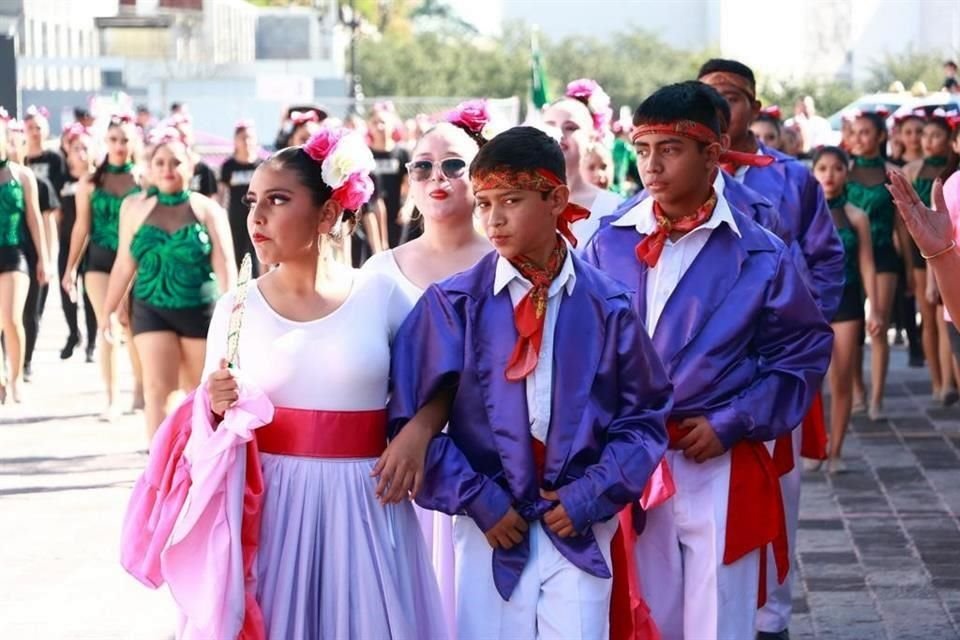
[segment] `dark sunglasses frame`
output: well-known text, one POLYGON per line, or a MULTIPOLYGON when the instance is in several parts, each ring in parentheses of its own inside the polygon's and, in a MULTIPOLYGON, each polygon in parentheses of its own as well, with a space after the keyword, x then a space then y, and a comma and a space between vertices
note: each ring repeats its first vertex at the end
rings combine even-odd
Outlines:
MULTIPOLYGON (((417 160, 406 163, 406 168, 411 180, 418 181, 425 181, 432 177, 436 163, 430 160, 417 160)), ((456 179, 462 177, 467 169, 467 162, 460 158, 447 158, 439 162, 441 173, 448 179, 456 179)))

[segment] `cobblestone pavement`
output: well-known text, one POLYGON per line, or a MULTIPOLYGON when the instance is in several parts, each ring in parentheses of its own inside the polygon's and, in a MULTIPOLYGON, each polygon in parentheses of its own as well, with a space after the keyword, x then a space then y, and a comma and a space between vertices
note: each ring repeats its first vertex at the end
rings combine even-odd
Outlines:
MULTIPOLYGON (((166 640, 172 636, 175 614, 168 592, 149 590, 125 574, 117 562, 120 521, 134 479, 145 462, 142 417, 129 414, 110 424, 96 421, 103 399, 97 364, 84 364, 81 349, 66 363, 58 359, 65 332, 57 300, 49 300, 34 365, 34 380, 26 387, 24 404, 0 406, 0 585, 0 638, 7 640, 166 640)), ((846 445, 848 472, 831 476, 818 472, 805 473, 798 548, 799 572, 792 634, 795 639, 960 639, 960 411, 933 407, 924 369, 906 369, 904 351, 895 348, 887 398, 888 419, 876 423, 857 417, 846 445)), ((129 384, 124 389, 124 403, 129 402, 129 384)))

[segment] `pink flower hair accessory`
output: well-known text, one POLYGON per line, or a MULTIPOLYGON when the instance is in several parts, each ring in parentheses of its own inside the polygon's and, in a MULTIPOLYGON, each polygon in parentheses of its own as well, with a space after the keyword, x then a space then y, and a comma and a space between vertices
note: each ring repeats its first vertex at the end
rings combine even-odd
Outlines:
POLYGON ((65 139, 71 143, 81 137, 89 135, 89 131, 85 126, 78 122, 75 122, 68 127, 65 133, 65 139))
POLYGON ((290 113, 290 121, 293 123, 294 127, 298 127, 310 122, 319 122, 319 117, 315 111, 294 111, 290 113))
POLYGON ((771 117, 777 120, 782 120, 782 112, 781 108, 777 105, 770 105, 772 106, 765 107, 761 109, 761 114, 771 117))
POLYGON ((588 109, 592 116, 595 130, 599 132, 605 132, 612 119, 613 113, 611 106, 611 99, 598 82, 589 78, 582 78, 568 83, 564 96, 582 102, 588 109))
POLYGON ((302 147, 305 153, 313 160, 321 165, 321 175, 324 183, 332 189, 332 196, 344 209, 354 211, 370 200, 373 192, 373 183, 370 176, 375 167, 375 161, 371 152, 360 134, 341 126, 322 126, 302 147))
POLYGON ((166 125, 155 128, 150 133, 147 140, 148 144, 154 146, 172 143, 175 142, 185 144, 184 136, 182 132, 173 126, 166 125))
POLYGON ((454 125, 463 130, 481 146, 491 138, 490 125, 491 117, 487 101, 483 99, 476 99, 460 103, 453 109, 443 115, 442 120, 454 125))
POLYGON ((25 112, 25 119, 41 118, 45 121, 49 119, 49 111, 44 107, 38 107, 34 105, 30 105, 25 112))

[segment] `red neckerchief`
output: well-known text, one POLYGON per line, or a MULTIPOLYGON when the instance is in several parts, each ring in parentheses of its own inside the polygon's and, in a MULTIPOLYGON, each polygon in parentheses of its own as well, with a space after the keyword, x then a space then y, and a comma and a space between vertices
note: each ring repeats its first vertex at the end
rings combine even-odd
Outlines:
POLYGON ((524 256, 509 261, 533 287, 514 309, 515 324, 518 334, 518 339, 508 362, 505 373, 507 380, 517 382, 526 378, 537 366, 543 335, 550 285, 559 273, 567 257, 567 247, 563 239, 558 236, 556 245, 549 258, 545 267, 540 267, 524 256))
MULTIPOLYGON (((535 191, 539 193, 549 193, 559 186, 566 184, 552 172, 543 168, 523 170, 515 170, 508 167, 498 167, 491 170, 472 175, 471 179, 474 193, 488 189, 511 189, 535 191)), ((556 224, 557 231, 570 242, 573 247, 577 247, 577 240, 572 231, 571 225, 580 220, 588 218, 590 214, 589 210, 572 202, 568 202, 567 206, 558 217, 556 224)))
POLYGON ((657 224, 657 229, 636 245, 636 253, 638 260, 645 263, 651 268, 656 266, 670 233, 674 231, 687 232, 694 230, 705 222, 711 217, 717 203, 717 195, 711 187, 710 197, 693 213, 676 220, 671 220, 665 216, 658 202, 653 201, 653 211, 657 224))
POLYGON ((735 175, 738 170, 743 166, 752 167, 767 167, 775 162, 775 158, 772 156, 728 150, 721 152, 719 159, 720 167, 730 175, 735 175))

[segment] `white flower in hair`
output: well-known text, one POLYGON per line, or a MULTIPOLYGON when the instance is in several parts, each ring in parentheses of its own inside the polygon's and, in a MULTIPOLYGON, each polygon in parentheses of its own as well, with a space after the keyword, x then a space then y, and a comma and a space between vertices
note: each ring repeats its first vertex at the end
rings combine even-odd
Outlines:
POLYGON ((371 173, 375 168, 375 161, 371 152, 359 135, 345 135, 336 144, 330 152, 324 159, 321 166, 322 180, 332 189, 337 189, 343 185, 351 174, 361 172, 371 173))

